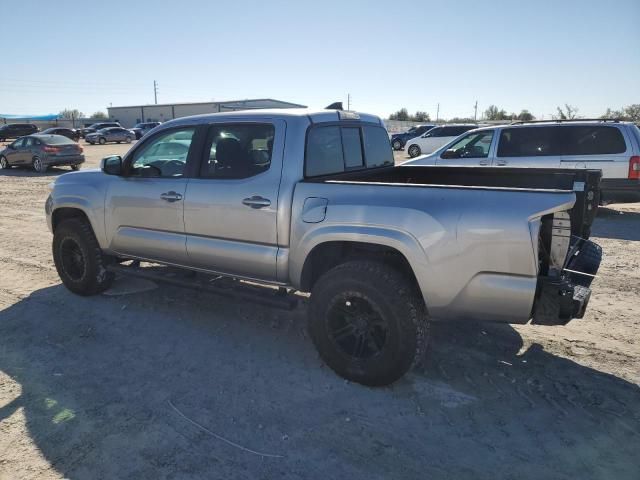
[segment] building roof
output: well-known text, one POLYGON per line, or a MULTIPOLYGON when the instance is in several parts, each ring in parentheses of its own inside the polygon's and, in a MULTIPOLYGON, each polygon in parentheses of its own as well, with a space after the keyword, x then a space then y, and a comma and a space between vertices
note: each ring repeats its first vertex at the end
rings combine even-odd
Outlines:
POLYGON ((256 102, 265 102, 263 101, 275 102, 288 105, 294 108, 307 108, 303 105, 270 98, 260 98, 258 99, 248 99, 236 100, 214 101, 216 100, 201 102, 186 102, 176 103, 154 104, 129 105, 123 106, 116 106, 108 107, 108 109, 127 108, 156 107, 185 106, 194 105, 201 105, 214 104, 218 105, 237 104, 256 102))

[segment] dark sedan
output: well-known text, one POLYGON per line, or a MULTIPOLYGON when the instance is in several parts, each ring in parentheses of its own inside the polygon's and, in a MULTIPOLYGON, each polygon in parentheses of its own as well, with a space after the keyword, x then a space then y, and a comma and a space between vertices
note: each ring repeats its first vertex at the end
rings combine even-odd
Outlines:
POLYGON ((7 169, 13 166, 29 166, 39 173, 44 173, 49 166, 63 165, 70 166, 72 170, 78 170, 80 166, 85 160, 82 147, 72 140, 64 136, 58 135, 48 135, 38 134, 19 138, 0 151, 0 169, 7 169))
POLYGON ((45 130, 40 133, 48 135, 61 135, 75 141, 78 141, 80 137, 80 133, 75 129, 59 127, 53 127, 45 130))

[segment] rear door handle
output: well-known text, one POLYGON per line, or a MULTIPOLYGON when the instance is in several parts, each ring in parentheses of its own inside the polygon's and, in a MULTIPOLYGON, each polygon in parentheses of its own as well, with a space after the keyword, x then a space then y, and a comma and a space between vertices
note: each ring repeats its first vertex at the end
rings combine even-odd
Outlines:
POLYGON ((480 160, 479 163, 479 165, 484 166, 486 166, 490 163, 486 160, 480 160))
POLYGON ((182 200, 183 196, 180 194, 174 191, 171 191, 163 193, 160 196, 161 199, 171 203, 174 202, 182 200))
POLYGON ((503 166, 507 164, 507 161, 505 160, 497 160, 496 163, 498 166, 503 166))
POLYGON ((260 196, 251 196, 253 197, 246 198, 242 200, 243 204, 252 208, 257 209, 267 207, 271 205, 271 200, 267 199, 260 196))

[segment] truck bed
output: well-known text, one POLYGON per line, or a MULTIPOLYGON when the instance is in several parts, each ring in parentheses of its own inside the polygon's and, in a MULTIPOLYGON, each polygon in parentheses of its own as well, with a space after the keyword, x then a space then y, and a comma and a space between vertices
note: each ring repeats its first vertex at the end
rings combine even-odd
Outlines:
POLYGON ((571 169, 509 168, 471 167, 415 166, 394 166, 335 174, 306 180, 311 182, 340 183, 375 185, 427 187, 456 188, 474 188, 573 191, 576 196, 576 203, 571 212, 572 224, 572 234, 584 238, 588 238, 591 224, 595 218, 600 197, 601 170, 571 169))

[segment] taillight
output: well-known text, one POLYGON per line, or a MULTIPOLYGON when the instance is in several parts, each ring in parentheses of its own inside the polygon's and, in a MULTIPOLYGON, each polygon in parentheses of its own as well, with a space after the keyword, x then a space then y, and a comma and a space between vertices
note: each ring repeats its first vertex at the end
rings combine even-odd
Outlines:
POLYGON ((83 147, 79 145, 77 145, 78 151, 80 153, 84 152, 83 151, 83 147))
POLYGON ((629 161, 629 167, 628 178, 631 179, 640 179, 640 156, 632 156, 629 161))
POLYGON ((44 152, 51 153, 57 153, 61 150, 57 147, 49 146, 44 146, 43 149, 44 152))

